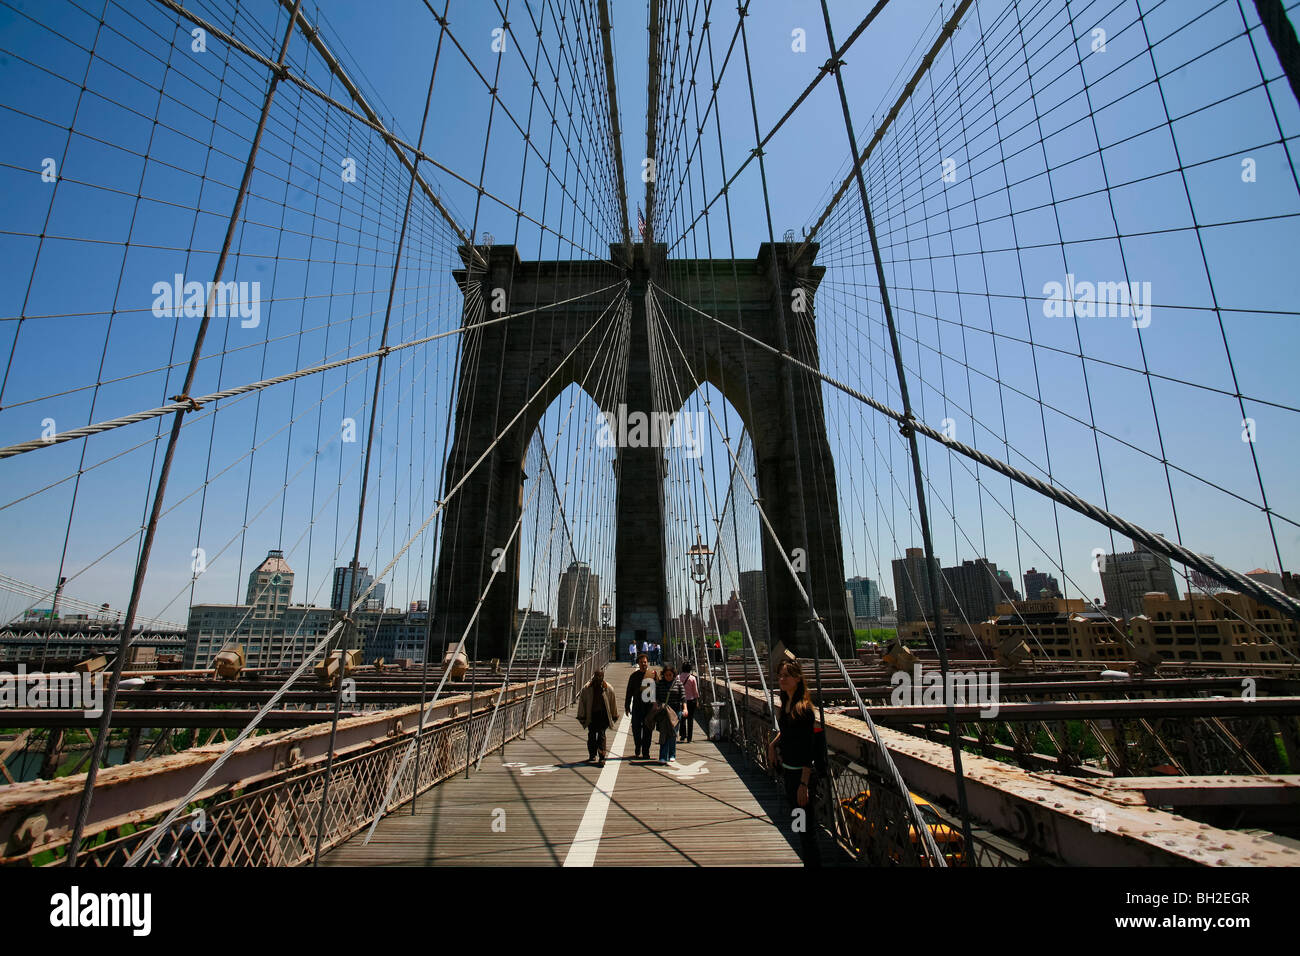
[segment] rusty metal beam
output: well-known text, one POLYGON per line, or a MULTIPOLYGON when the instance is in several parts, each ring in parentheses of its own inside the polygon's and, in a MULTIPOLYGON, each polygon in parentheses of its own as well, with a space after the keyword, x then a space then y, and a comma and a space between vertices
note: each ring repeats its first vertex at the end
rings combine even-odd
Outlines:
MULTIPOLYGON (((1032 772, 967 752, 963 756, 965 784, 972 821, 1004 835, 1046 859, 1070 865, 1093 866, 1300 866, 1300 852, 1267 840, 1214 827, 1145 805, 1139 806, 1112 797, 1102 789, 1082 790, 1098 782, 1032 772)), ((879 727, 880 737, 910 789, 935 800, 956 802, 956 780, 949 746, 918 738, 887 727, 879 727)), ((861 720, 827 713, 825 729, 829 748, 867 766, 873 765, 874 742, 861 720)), ((762 714, 767 706, 760 693, 733 685, 738 706, 762 714)))
MULTIPOLYGON (((1207 690, 1229 691, 1239 694, 1242 688, 1241 677, 1195 677, 1120 681, 1102 680, 1013 681, 1000 674, 998 690, 1001 696, 1105 693, 1109 695, 1207 690)), ((1255 688, 1257 695, 1293 693, 1300 689, 1297 681, 1271 677, 1257 678, 1255 688)), ((889 698, 895 688, 887 679, 873 674, 877 678, 868 684, 862 684, 854 677, 860 695, 864 698, 889 698)), ((823 694, 849 695, 848 687, 837 673, 823 677, 823 694)))
POLYGON ((1210 807, 1219 806, 1300 806, 1300 775, 1283 775, 1193 776, 1171 777, 1133 777, 1071 781, 1068 786, 1117 803, 1140 806, 1210 807))
MULTIPOLYGON (((981 717, 979 704, 956 705, 957 719, 963 723, 998 722, 1162 718, 1202 718, 1217 717, 1238 718, 1264 716, 1300 716, 1300 697, 1268 697, 1251 699, 1231 698, 1215 698, 1017 702, 999 704, 995 716, 981 717)), ((917 706, 868 707, 872 720, 888 725, 939 723, 947 721, 943 705, 917 706)))
MULTIPOLYGON (((242 709, 184 709, 148 708, 144 709, 113 709, 110 726, 114 728, 159 728, 163 727, 211 729, 246 726, 258 711, 242 709)), ((27 728, 42 727, 73 729, 96 729, 101 717, 89 716, 82 710, 54 710, 36 708, 0 712, 6 726, 27 728)), ((329 719, 332 710, 271 710, 259 721, 259 728, 282 729, 308 727, 329 719)), ((362 716, 358 710, 347 710, 345 714, 355 717, 362 716)))

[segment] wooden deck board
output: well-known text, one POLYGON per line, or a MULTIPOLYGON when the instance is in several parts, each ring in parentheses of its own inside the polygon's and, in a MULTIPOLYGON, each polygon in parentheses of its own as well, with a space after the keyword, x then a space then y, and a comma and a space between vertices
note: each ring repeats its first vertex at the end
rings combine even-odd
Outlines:
MULTIPOLYGON (((367 847, 364 832, 322 857, 322 866, 561 866, 568 854, 601 771, 585 762, 586 736, 570 708, 554 720, 533 728, 526 740, 513 741, 503 751, 486 756, 480 770, 445 781, 417 799, 414 815, 406 806, 382 820, 367 847)), ((620 752, 609 758, 621 760, 595 860, 597 866, 719 865, 790 866, 801 862, 790 839, 772 823, 771 813, 783 814, 774 782, 742 765, 742 759, 728 743, 720 746, 697 732, 692 744, 678 743, 677 768, 625 759, 634 750, 629 733, 620 752)), ((625 664, 608 667, 607 679, 620 695, 631 668, 625 664)))

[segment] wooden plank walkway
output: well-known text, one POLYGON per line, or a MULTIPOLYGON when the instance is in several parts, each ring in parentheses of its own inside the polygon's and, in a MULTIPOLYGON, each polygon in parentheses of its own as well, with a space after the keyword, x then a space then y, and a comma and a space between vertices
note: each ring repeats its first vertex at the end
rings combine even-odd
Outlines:
MULTIPOLYGON (((512 742, 501 752, 487 755, 479 771, 445 781, 417 799, 414 814, 405 806, 380 822, 368 846, 363 832, 322 857, 321 866, 417 866, 440 865, 509 866, 593 865, 604 866, 698 865, 800 866, 795 842, 771 821, 785 814, 776 784, 745 764, 743 756, 729 743, 718 744, 697 731, 691 744, 678 743, 677 766, 627 760, 634 749, 627 717, 620 724, 622 735, 609 731, 610 755, 604 770, 586 762, 586 735, 570 708, 555 719, 533 729, 526 740, 512 742)), ((608 666, 607 679, 620 699, 631 669, 627 663, 608 666)), ((651 753, 658 754, 657 734, 651 753)))

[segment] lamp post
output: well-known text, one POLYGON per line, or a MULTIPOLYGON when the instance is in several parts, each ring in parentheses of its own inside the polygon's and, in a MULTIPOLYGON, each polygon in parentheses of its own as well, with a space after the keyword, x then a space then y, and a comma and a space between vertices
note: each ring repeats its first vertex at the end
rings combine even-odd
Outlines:
MULTIPOLYGON (((601 605, 600 611, 601 631, 600 639, 604 641, 612 640, 608 632, 612 621, 612 607, 607 598, 601 605)), ((611 661, 616 660, 617 656, 617 649, 615 648, 613 653, 610 658, 611 661)))
POLYGON ((711 678, 710 662, 706 647, 706 629, 704 603, 705 588, 709 575, 709 560, 713 553, 702 541, 697 529, 697 542, 687 552, 691 578, 696 583, 699 594, 701 633, 701 650, 705 652, 697 658, 704 669, 705 676, 711 678))

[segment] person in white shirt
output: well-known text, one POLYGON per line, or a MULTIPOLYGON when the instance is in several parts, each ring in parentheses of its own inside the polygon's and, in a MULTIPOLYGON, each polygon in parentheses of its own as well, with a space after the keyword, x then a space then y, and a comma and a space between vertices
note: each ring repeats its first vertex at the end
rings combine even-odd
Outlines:
POLYGON ((699 692, 697 679, 692 671, 692 665, 689 661, 682 664, 680 679, 684 690, 684 711, 679 722, 679 739, 684 742, 692 742, 696 711, 699 701, 699 692))

